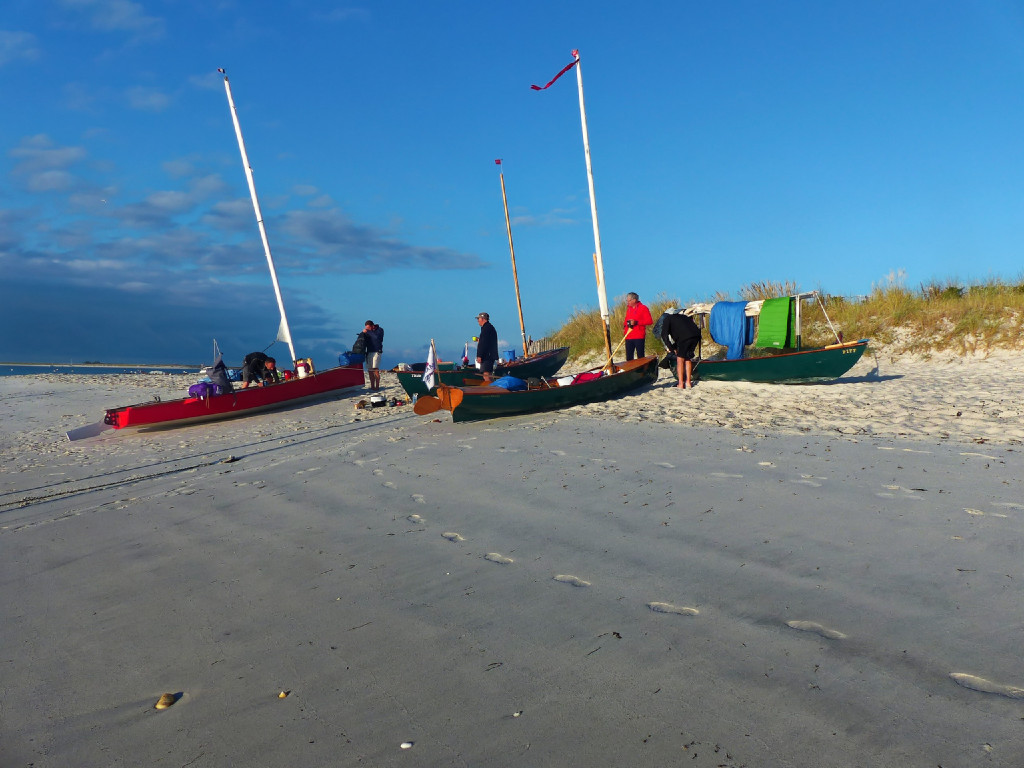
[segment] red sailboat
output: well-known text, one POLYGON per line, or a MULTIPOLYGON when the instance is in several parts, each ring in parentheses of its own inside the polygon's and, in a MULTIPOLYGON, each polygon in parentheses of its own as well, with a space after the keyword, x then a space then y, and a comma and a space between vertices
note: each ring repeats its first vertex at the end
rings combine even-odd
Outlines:
POLYGON ((96 435, 105 430, 135 427, 167 427, 244 415, 301 403, 346 389, 365 385, 362 366, 341 366, 318 372, 313 369, 311 359, 297 359, 295 352, 266 232, 228 78, 223 69, 218 69, 224 76, 225 89, 255 212, 281 317, 277 340, 287 342, 297 375, 282 382, 260 387, 252 387, 205 397, 189 397, 168 401, 154 401, 108 409, 102 421, 69 431, 67 435, 71 441, 96 435))

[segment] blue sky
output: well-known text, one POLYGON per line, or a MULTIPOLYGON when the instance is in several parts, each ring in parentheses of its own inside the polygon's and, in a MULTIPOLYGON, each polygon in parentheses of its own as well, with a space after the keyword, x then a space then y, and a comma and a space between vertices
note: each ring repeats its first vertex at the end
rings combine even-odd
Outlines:
POLYGON ((289 0, 6 0, 0 24, 0 300, 4 309, 0 360, 205 363, 216 337, 231 364, 273 342, 279 319, 218 68, 228 70, 299 356, 332 365, 369 317, 385 327, 385 365, 422 360, 432 336, 443 358, 455 357, 476 330, 475 314, 488 310, 505 348, 517 345, 519 331, 496 158, 503 158, 527 333, 537 338, 556 328, 577 308, 595 308, 593 241, 575 73, 539 94, 528 86, 547 83, 580 50, 605 269, 610 299, 628 292, 702 300, 762 280, 792 280, 804 288, 855 296, 899 273, 910 288, 934 280, 1021 279, 1024 247, 1024 4, 1017 2, 752 2, 540 3, 398 2, 357 4, 289 0))

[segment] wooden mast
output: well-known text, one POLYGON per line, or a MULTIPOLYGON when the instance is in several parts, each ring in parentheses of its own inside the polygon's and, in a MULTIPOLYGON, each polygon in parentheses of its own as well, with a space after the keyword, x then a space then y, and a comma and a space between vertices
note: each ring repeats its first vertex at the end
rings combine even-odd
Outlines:
POLYGON ((512 235, 504 180, 502 162, 500 158, 495 161, 499 168, 499 170, 505 217, 514 281, 516 299, 522 339, 523 351, 524 357, 529 355, 521 302, 512 235))

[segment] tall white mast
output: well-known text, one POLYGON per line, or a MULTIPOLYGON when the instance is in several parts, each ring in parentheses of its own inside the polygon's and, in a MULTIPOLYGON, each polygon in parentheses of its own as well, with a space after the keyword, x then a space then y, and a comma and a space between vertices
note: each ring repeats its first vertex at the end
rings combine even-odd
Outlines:
POLYGON ((589 142, 579 50, 574 50, 572 54, 576 62, 576 69, 584 148, 590 198, 595 246, 594 260, 600 311, 604 327, 605 343, 609 366, 611 362, 611 351, 609 323, 610 319, 606 290, 594 183, 589 142))
POLYGON ((245 147, 236 108, 233 99, 228 77, 224 69, 220 67, 217 71, 224 75, 224 84, 236 135, 256 217, 281 317, 281 321, 276 340, 287 342, 292 363, 297 359, 292 340, 270 247, 258 199, 251 168, 245 147))

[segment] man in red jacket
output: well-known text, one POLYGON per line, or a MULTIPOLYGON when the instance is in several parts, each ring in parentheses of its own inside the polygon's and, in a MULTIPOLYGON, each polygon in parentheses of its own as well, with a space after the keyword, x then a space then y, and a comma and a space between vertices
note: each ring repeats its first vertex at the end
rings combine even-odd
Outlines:
POLYGON ((627 307, 624 322, 625 345, 626 361, 632 360, 636 357, 645 357, 646 328, 654 324, 648 307, 641 303, 637 293, 631 292, 626 295, 626 303, 627 307))

